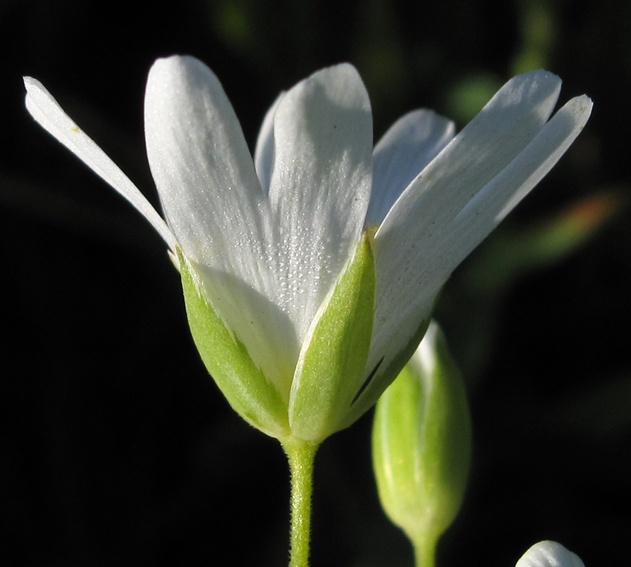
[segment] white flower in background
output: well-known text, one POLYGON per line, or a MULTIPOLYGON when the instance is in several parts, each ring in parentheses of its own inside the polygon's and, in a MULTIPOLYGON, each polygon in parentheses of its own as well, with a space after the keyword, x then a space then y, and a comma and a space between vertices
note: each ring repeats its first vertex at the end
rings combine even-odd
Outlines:
POLYGON ((515 567, 584 567, 584 564, 580 558, 560 544, 552 541, 542 541, 532 546, 520 559, 517 563, 515 567))
POLYGON ((560 78, 540 70, 512 78, 456 137, 453 123, 427 110, 416 110, 399 119, 373 148, 372 118, 368 94, 356 70, 349 63, 321 70, 281 95, 264 119, 253 160, 233 110, 216 76, 195 58, 176 56, 156 61, 149 74, 145 102, 145 128, 148 157, 166 222, 115 164, 73 122, 38 81, 26 78, 26 105, 35 119, 133 204, 150 221, 179 261, 193 336, 207 367, 232 405, 245 419, 272 436, 317 442, 352 423, 370 408, 414 352, 427 326, 438 293, 453 270, 557 162, 583 128, 593 104, 585 95, 572 99, 549 120, 560 91, 560 78))

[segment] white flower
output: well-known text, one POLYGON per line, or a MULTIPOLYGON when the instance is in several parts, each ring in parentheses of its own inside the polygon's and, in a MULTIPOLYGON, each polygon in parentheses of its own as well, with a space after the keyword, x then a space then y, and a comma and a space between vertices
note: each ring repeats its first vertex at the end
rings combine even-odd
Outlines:
POLYGON ((515 567, 584 567, 584 564, 580 558, 560 544, 552 541, 542 541, 532 546, 520 559, 517 563, 515 567))
MULTIPOLYGON (((413 111, 395 123, 373 149, 371 110, 367 92, 356 70, 349 63, 321 70, 281 95, 264 119, 252 161, 237 118, 216 76, 195 58, 176 56, 156 61, 149 74, 145 102, 145 131, 149 162, 163 208, 166 223, 116 165, 74 123, 39 82, 26 77, 26 105, 35 119, 133 204, 159 232, 174 255, 180 254, 187 271, 193 272, 196 287, 254 367, 282 408, 271 411, 273 425, 261 425, 262 416, 245 418, 275 437, 291 434, 314 440, 351 424, 373 404, 414 351, 427 326, 438 292, 454 269, 554 165, 582 129, 591 111, 591 102, 585 95, 571 100, 548 121, 557 100, 562 81, 546 71, 531 72, 511 79, 464 130, 454 137, 454 124, 428 110, 413 111), (374 301, 365 348, 356 346, 361 367, 330 386, 344 394, 324 425, 298 424, 296 400, 303 385, 305 354, 336 286, 364 242, 368 247, 357 262, 374 264, 374 284, 367 283, 364 304, 374 301)), ((348 333, 367 326, 361 316, 339 340, 346 345, 348 333)), ((327 387, 310 383, 311 398, 327 387)), ((242 414, 259 412, 247 402, 242 414)), ((245 393, 248 378, 237 387, 245 393)))

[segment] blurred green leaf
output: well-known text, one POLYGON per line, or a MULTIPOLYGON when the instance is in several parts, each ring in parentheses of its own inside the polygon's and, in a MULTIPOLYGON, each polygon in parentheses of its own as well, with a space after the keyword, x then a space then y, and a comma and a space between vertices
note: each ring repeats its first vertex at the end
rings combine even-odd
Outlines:
POLYGON ((594 238, 601 229, 627 207, 627 200, 623 193, 616 191, 605 191, 580 200, 574 203, 557 213, 525 227, 500 230, 476 258, 476 262, 470 265, 467 276, 471 284, 479 290, 488 293, 495 293, 511 284, 515 279, 524 274, 560 261, 576 251, 594 238))
POLYGON ((461 125, 468 123, 482 108, 500 88, 503 83, 499 78, 488 73, 480 72, 464 77, 453 85, 448 91, 445 96, 446 115, 461 125))
POLYGON ((516 53, 511 72, 516 75, 529 71, 549 67, 550 54, 553 48, 557 29, 552 3, 548 0, 522 0, 520 4, 521 16, 521 38, 522 42, 521 49, 516 53))
POLYGON ((555 413, 559 420, 559 425, 565 430, 569 428, 593 439, 599 441, 619 436, 628 435, 631 431, 631 374, 612 378, 600 379, 594 384, 589 387, 571 395, 555 413))

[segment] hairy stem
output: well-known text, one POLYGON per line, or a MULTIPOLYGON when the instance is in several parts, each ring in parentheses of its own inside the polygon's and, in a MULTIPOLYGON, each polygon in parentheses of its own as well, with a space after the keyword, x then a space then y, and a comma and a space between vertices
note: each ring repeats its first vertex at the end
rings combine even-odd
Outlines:
POLYGON ((308 567, 309 561, 310 539, 311 509, 313 478, 313 467, 315 455, 318 445, 300 440, 290 439, 281 443, 288 457, 289 466, 291 475, 291 497, 290 501, 291 515, 290 542, 290 567, 308 567))

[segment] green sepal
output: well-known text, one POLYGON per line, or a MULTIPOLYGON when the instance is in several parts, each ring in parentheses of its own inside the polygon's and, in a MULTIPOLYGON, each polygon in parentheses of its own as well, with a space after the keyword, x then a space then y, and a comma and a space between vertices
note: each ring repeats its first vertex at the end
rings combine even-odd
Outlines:
POLYGON ((289 433, 286 407, 278 392, 252 360, 246 348, 236 335, 230 332, 213 308, 209 299, 202 289, 196 272, 190 261, 178 249, 178 257, 188 321, 195 344, 207 369, 234 410, 251 425, 274 438, 285 438, 289 433))
POLYGON ((364 370, 370 346, 375 304, 375 269, 369 234, 364 234, 355 251, 353 256, 320 309, 302 349, 292 383, 289 407, 289 417, 292 436, 309 441, 320 442, 337 430, 362 384, 364 370))
POLYGON ((420 322, 415 333, 405 346, 398 352, 387 366, 380 365, 374 369, 364 369, 375 373, 371 376, 365 374, 365 380, 364 389, 353 403, 349 411, 340 424, 339 429, 344 429, 350 426, 372 408, 386 389, 396 378, 408 362, 418 347, 428 328, 430 321, 429 319, 420 322))
POLYGON ((449 353, 444 337, 434 323, 429 330, 420 349, 377 403, 373 431, 373 462, 381 503, 391 521, 403 529, 414 545, 418 559, 431 566, 436 542, 453 521, 462 504, 470 467, 471 451, 471 425, 464 384, 460 373, 449 353))

